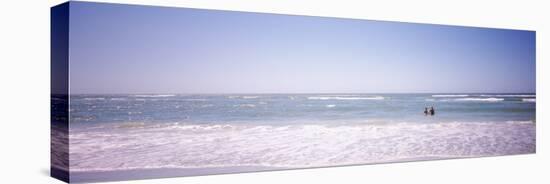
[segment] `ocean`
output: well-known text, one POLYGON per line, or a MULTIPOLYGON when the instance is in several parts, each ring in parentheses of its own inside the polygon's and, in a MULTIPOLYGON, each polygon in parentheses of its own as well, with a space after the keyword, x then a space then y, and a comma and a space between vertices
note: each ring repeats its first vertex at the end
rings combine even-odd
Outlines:
POLYGON ((89 172, 122 171, 145 169, 190 169, 251 167, 264 168, 301 168, 454 158, 461 158, 536 153, 536 94, 485 94, 191 94, 71 95, 69 108, 70 116, 69 151, 71 172, 89 172), (435 116, 424 115, 424 108, 434 106, 435 116))

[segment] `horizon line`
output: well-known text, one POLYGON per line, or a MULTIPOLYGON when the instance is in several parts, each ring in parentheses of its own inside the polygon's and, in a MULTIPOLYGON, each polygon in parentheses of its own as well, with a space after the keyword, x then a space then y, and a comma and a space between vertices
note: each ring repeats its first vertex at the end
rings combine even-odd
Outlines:
MULTIPOLYGON (((220 93, 204 92, 206 93, 184 93, 180 92, 174 93, 158 93, 147 92, 143 93, 69 93, 69 95, 154 95, 195 95, 199 94, 220 95, 224 95, 247 94, 257 95, 276 94, 536 94, 536 92, 322 92, 318 93, 310 92, 289 92, 285 93, 279 92, 265 92, 257 93, 259 92, 254 92, 220 93)), ((56 93, 51 93, 52 95, 56 95, 56 93)))

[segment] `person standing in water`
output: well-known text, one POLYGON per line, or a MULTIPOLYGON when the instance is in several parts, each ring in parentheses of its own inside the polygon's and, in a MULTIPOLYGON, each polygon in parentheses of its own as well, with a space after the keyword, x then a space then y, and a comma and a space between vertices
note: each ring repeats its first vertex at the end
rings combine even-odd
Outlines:
POLYGON ((426 106, 424 112, 425 116, 427 116, 429 112, 428 113, 428 108, 426 106))
POLYGON ((431 106, 429 111, 430 115, 433 115, 431 116, 435 115, 435 111, 433 107, 434 106, 431 106))

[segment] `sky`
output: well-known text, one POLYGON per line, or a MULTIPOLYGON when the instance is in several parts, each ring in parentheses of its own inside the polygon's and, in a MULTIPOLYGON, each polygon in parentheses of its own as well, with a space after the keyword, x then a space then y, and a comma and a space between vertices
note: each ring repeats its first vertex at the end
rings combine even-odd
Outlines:
POLYGON ((72 94, 164 93, 521 93, 535 93, 535 31, 450 26, 365 20, 208 10, 79 2, 71 2, 69 35, 70 55, 70 90, 72 94))

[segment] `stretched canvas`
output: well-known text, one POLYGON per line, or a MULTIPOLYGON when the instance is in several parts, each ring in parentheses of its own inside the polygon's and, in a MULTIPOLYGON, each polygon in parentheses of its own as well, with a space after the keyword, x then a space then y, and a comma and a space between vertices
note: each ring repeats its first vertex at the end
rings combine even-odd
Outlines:
POLYGON ((83 2, 66 2, 51 9, 51 176, 67 182, 93 182, 307 168, 523 154, 536 153, 536 122, 535 31, 425 24, 198 9, 83 2))

